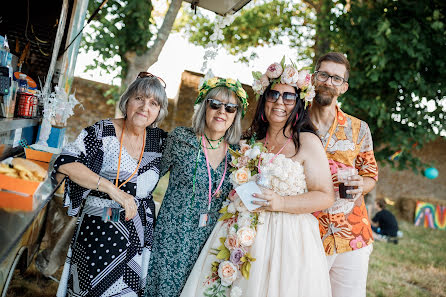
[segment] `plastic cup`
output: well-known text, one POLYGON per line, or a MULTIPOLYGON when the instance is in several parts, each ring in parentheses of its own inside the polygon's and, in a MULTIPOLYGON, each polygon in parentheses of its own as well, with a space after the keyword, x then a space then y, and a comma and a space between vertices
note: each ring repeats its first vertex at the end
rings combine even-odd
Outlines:
POLYGON ((349 177, 357 174, 357 170, 355 168, 347 167, 345 168, 338 168, 337 175, 338 175, 339 187, 339 195, 341 199, 353 199, 355 195, 351 194, 347 194, 347 190, 352 190, 356 187, 352 186, 346 186, 345 184, 348 180, 349 177))

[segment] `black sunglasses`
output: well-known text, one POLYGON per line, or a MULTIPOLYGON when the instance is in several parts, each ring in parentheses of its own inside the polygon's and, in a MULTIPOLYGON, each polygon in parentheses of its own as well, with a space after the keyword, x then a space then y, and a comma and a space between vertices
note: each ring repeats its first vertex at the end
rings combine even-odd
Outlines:
POLYGON ((137 77, 137 79, 139 78, 152 77, 157 78, 160 82, 164 88, 164 89, 166 88, 166 84, 163 79, 148 72, 140 72, 137 77))
POLYGON ((219 110, 223 105, 224 107, 226 112, 231 113, 233 113, 237 111, 239 106, 237 104, 229 103, 224 103, 218 100, 209 98, 209 99, 206 100, 209 102, 209 106, 213 109, 215 110, 219 110))
POLYGON ((269 90, 266 95, 266 100, 269 102, 275 103, 280 97, 281 95, 282 97, 283 103, 286 105, 291 105, 295 104, 297 98, 297 94, 295 93, 288 92, 280 93, 279 91, 273 90, 269 90))

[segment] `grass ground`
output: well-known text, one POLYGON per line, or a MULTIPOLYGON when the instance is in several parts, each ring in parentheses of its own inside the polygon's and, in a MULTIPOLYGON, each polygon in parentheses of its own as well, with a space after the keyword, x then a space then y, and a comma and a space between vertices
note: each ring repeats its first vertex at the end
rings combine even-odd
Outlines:
POLYGON ((446 234, 444 230, 436 230, 417 227, 408 222, 400 221, 400 228, 404 233, 404 237, 400 239, 398 244, 394 244, 382 242, 376 242, 370 259, 369 270, 367 285, 367 297, 408 297, 429 296, 442 297, 446 296, 446 234))
MULTIPOLYGON (((435 230, 418 227, 408 222, 400 221, 400 230, 404 232, 404 237, 400 239, 398 244, 379 242, 374 243, 374 250, 371 255, 367 285, 367 297, 446 297, 446 234, 444 230, 435 230)), ((43 277, 32 266, 22 276, 16 271, 7 296, 34 297, 55 296, 58 284, 52 280, 43 277)), ((168 180, 165 176, 160 182, 159 187, 155 193, 155 200, 160 201, 168 180)), ((58 279, 61 269, 56 276, 58 279)))

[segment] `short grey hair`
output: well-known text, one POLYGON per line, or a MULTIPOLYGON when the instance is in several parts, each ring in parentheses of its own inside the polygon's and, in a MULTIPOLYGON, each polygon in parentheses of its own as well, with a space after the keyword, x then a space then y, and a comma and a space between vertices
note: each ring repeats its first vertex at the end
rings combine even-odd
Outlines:
POLYGON ((166 117, 168 113, 168 99, 164 87, 161 83, 158 78, 154 77, 144 77, 138 78, 132 82, 125 92, 121 95, 119 103, 119 108, 125 118, 127 115, 127 106, 129 99, 135 97, 139 96, 146 97, 153 97, 157 101, 160 106, 160 110, 158 115, 154 122, 149 127, 156 127, 158 123, 162 121, 166 117))
POLYGON ((241 125, 241 118, 242 110, 243 106, 237 95, 231 90, 225 87, 217 87, 210 90, 202 102, 195 105, 194 112, 192 119, 192 127, 195 133, 199 135, 204 134, 204 130, 206 125, 206 115, 207 99, 212 98, 218 97, 223 100, 228 100, 232 97, 235 98, 239 106, 236 112, 234 120, 232 124, 226 132, 224 136, 225 141, 230 144, 238 144, 241 137, 242 130, 241 125))

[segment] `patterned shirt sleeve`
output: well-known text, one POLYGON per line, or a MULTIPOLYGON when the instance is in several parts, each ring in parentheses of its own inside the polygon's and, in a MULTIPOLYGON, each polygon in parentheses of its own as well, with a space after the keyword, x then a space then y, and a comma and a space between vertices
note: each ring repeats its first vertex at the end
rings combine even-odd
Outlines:
MULTIPOLYGON (((56 173, 58 169, 61 165, 78 162, 84 165, 97 174, 101 171, 103 157, 102 144, 102 131, 103 125, 102 121, 84 129, 83 129, 75 141, 66 145, 55 162, 53 173, 56 173)), ((72 181, 68 177, 65 180, 64 205, 65 207, 69 207, 68 211, 68 215, 72 216, 76 216, 80 209, 83 199, 87 197, 91 190, 82 187, 72 181)))
POLYGON ((373 143, 371 134, 370 130, 368 126, 365 122, 361 122, 361 130, 360 135, 363 134, 362 140, 362 144, 358 155, 355 162, 355 166, 358 171, 358 174, 364 177, 370 177, 378 181, 378 168, 377 163, 374 156, 373 147, 373 143))

